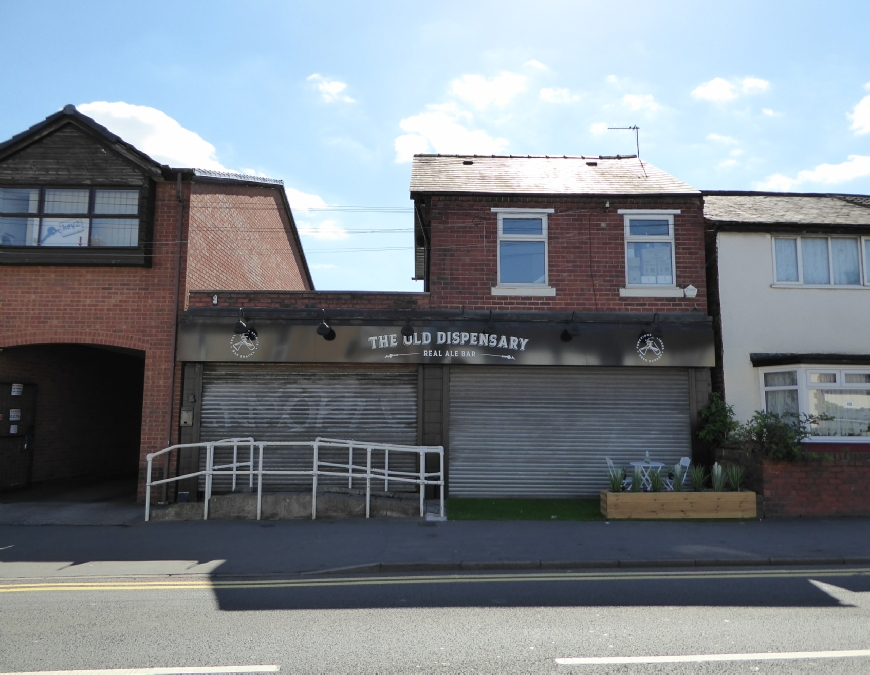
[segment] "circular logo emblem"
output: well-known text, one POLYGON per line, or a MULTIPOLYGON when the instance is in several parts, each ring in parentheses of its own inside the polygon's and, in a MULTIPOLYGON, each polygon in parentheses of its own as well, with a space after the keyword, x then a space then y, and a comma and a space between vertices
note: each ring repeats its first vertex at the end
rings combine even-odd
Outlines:
POLYGON ((644 334, 638 340, 636 346, 640 358, 647 362, 656 362, 662 357, 664 350, 664 344, 661 338, 648 334, 644 334))
POLYGON ((241 359, 248 359, 255 353, 258 347, 258 337, 255 329, 249 329, 241 334, 233 334, 231 337, 231 349, 234 355, 241 359))

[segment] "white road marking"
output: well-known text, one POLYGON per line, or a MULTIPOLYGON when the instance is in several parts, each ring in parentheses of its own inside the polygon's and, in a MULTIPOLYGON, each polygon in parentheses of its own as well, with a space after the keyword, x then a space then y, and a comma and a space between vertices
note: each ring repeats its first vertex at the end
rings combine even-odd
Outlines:
POLYGON ((39 671, 8 673, 0 673, 0 675, 199 675, 232 674, 277 673, 281 667, 274 665, 244 665, 242 666, 193 667, 165 667, 147 668, 87 670, 49 671, 39 671))
POLYGON ((556 665, 604 665, 627 664, 680 663, 755 661, 817 659, 870 657, 870 649, 862 650, 847 650, 804 652, 726 654, 685 655, 673 656, 602 657, 555 658, 556 665))

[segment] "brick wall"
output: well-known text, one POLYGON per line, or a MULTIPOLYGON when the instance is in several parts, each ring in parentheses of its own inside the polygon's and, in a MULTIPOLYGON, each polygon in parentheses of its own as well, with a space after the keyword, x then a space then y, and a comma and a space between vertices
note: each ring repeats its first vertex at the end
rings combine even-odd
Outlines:
POLYGON ((295 244, 291 225, 278 188, 227 185, 223 184, 195 183, 192 190, 191 201, 190 252, 188 289, 248 289, 303 290, 309 288, 302 271, 302 257, 295 244))
POLYGON ((618 312, 707 311, 704 241, 704 224, 700 197, 657 197, 611 198, 605 210, 605 198, 568 198, 564 197, 500 198, 489 196, 433 196, 427 210, 432 223, 431 240, 430 289, 433 307, 438 309, 555 310, 618 312), (680 209, 682 214, 674 216, 676 253, 676 282, 681 287, 691 284, 698 289, 697 298, 620 298, 619 289, 625 286, 624 216, 617 213, 618 209, 680 209), (490 289, 497 285, 497 214, 490 211, 494 208, 553 208, 556 212, 548 216, 548 242, 549 285, 556 289, 556 297, 493 296, 490 289))
POLYGON ((228 291, 211 290, 207 291, 191 291, 188 300, 188 307, 213 307, 213 294, 218 296, 218 307, 245 307, 291 309, 319 309, 324 308, 392 310, 431 309, 430 295, 425 293, 373 292, 334 292, 330 291, 318 292, 314 291, 292 292, 270 291, 228 291))
MULTIPOLYGON (((172 306, 175 271, 178 206, 175 183, 157 183, 154 229, 154 260, 151 268, 35 266, 0 266, 0 317, 0 348, 27 345, 69 343, 98 345, 134 349, 145 353, 140 450, 140 471, 144 466, 144 455, 166 446, 168 428, 175 438, 176 423, 169 427, 169 417, 178 407, 180 376, 176 373, 175 405, 170 407, 170 383, 173 365, 171 352, 176 311, 172 306)), ((181 289, 186 286, 186 245, 182 245, 181 289)), ((183 189, 184 202, 189 203, 191 185, 185 184, 183 189)), ((187 241, 187 218, 185 213, 181 241, 187 241)), ((179 311, 184 300, 182 292, 179 298, 179 311)), ((140 486, 140 498, 144 496, 140 486)))
POLYGON ((870 515, 870 457, 865 453, 857 454, 844 453, 821 460, 794 462, 773 462, 766 459, 763 463, 763 485, 764 513, 765 517, 788 516, 847 516, 870 515))

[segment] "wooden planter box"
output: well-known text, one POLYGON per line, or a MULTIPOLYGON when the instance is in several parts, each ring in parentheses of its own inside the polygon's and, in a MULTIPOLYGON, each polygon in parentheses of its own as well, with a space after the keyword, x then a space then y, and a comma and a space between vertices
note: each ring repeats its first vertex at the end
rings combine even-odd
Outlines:
POLYGON ((731 519, 756 517, 756 493, 748 491, 732 492, 624 492, 614 493, 603 489, 600 493, 601 514, 610 519, 659 519, 724 518, 731 519))

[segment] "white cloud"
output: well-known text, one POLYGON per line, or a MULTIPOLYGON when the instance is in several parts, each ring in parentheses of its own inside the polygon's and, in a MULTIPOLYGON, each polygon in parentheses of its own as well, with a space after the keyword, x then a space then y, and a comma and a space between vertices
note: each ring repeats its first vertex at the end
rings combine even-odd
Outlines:
POLYGON ((589 130, 591 134, 599 135, 604 133, 608 130, 607 123, 603 122, 595 123, 591 125, 589 130))
POLYGON ((326 102, 334 102, 339 101, 349 103, 355 102, 355 100, 343 93, 347 87, 346 83, 336 80, 331 80, 316 73, 309 76, 306 80, 314 83, 322 98, 326 102))
POLYGON ((396 152, 396 162, 410 162, 415 154, 423 154, 430 153, 432 149, 430 144, 427 138, 419 134, 406 134, 396 138, 394 144, 396 152))
POLYGON ((80 112, 92 118, 157 161, 174 167, 198 168, 222 171, 230 171, 217 160, 215 147, 194 132, 184 128, 178 122, 161 111, 151 107, 118 102, 97 101, 76 106, 80 112))
POLYGON ((524 66, 532 68, 538 70, 548 70, 548 67, 544 64, 538 61, 533 59, 524 63, 524 66))
POLYGON ((730 81, 720 77, 715 78, 696 87, 691 93, 694 98, 716 102, 725 102, 736 98, 741 94, 755 94, 765 92, 770 86, 770 82, 759 78, 749 77, 730 81))
POLYGON ((326 202, 318 195, 310 194, 291 188, 285 186, 285 191, 291 207, 294 211, 307 211, 312 209, 327 208, 326 202))
POLYGON ((718 77, 700 85, 690 93, 692 96, 699 99, 721 102, 733 99, 737 96, 734 85, 726 80, 718 77))
MULTIPOLYGON (((870 95, 863 97, 855 107, 852 113, 848 115, 852 122, 851 129, 857 134, 861 135, 870 133, 870 95)), ((870 82, 865 85, 865 89, 870 89, 870 82)))
POLYGON ((763 181, 757 184, 758 189, 776 191, 789 191, 800 185, 805 183, 829 185, 843 183, 858 178, 870 176, 870 156, 849 155, 847 161, 837 164, 822 164, 811 170, 800 171, 794 179, 781 174, 773 174, 763 181))
POLYGON ((740 142, 735 139, 728 136, 722 135, 715 133, 709 133, 706 138, 707 140, 728 145, 734 144, 738 144, 740 142))
POLYGON ((492 137, 483 130, 472 130, 463 125, 472 121, 472 114, 457 109, 453 104, 430 105, 425 112, 401 120, 399 126, 406 134, 395 138, 396 162, 410 162, 415 153, 433 152, 442 154, 497 154, 505 150, 508 144, 507 139, 492 137))
POLYGON ((743 79, 741 84, 743 93, 750 94, 762 93, 768 90, 770 86, 769 82, 760 78, 748 77, 743 79))
POLYGON ((736 165, 737 165, 737 161, 733 159, 727 159, 729 160, 724 160, 720 162, 718 166, 721 168, 730 168, 736 165))
POLYGON ((778 117, 782 115, 782 113, 776 112, 773 110, 769 108, 764 108, 763 107, 762 112, 765 116, 774 117, 778 117))
POLYGON ((338 225, 337 221, 331 220, 325 220, 318 223, 311 223, 303 221, 297 222, 299 234, 304 237, 310 237, 315 239, 328 240, 341 240, 347 238, 348 234, 347 230, 338 225))
POLYGON ((540 91, 540 98, 545 101, 551 103, 567 103, 579 99, 579 95, 572 95, 567 88, 542 88, 540 91))
POLYGON ((650 112, 654 112, 660 108, 660 105, 656 102, 651 94, 641 95, 628 94, 623 97, 623 104, 633 111, 646 110, 650 112))
POLYGON ((464 75, 452 82, 451 89, 453 93, 476 108, 481 110, 493 105, 500 107, 504 107, 518 94, 525 90, 527 80, 525 76, 505 71, 499 75, 489 80, 479 75, 464 75))
POLYGON ((729 152, 729 156, 735 157, 739 156, 743 154, 744 154, 744 150, 740 149, 734 149, 729 152))

